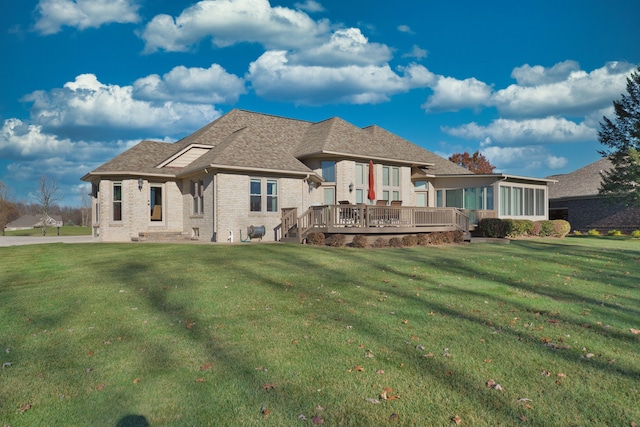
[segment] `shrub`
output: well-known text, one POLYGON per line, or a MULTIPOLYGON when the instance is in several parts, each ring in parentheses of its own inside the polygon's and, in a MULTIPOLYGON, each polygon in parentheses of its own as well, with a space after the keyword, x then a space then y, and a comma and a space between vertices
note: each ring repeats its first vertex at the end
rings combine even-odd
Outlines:
POLYGON ((361 248, 367 248, 368 244, 367 237, 363 235, 355 235, 352 242, 352 247, 361 248))
POLYGON ((563 238, 570 232, 571 227, 569 222, 565 220, 559 219, 555 219, 557 220, 552 220, 553 226, 553 235, 554 237, 563 238))
POLYGON ((615 229, 613 230, 609 230, 607 234, 610 236, 621 236, 622 234, 623 233, 619 230, 615 230, 615 229))
POLYGON ((417 244, 417 236, 413 235, 406 235, 402 237, 402 242, 403 246, 410 247, 416 246, 417 244))
POLYGON ((523 236, 532 234, 533 227, 534 223, 530 220, 504 220, 505 223, 510 224, 511 231, 509 233, 510 236, 515 237, 523 236))
POLYGON ((312 232, 307 235, 307 243, 311 245, 321 246, 325 245, 325 236, 323 233, 317 232, 312 232))
POLYGON ((329 246, 336 247, 344 247, 346 243, 346 239, 344 235, 340 234, 336 234, 329 237, 328 242, 327 242, 329 246))
POLYGON ((632 231, 630 235, 632 236, 630 237, 636 238, 640 238, 640 230, 636 230, 632 231))
POLYGON ((425 246, 430 244, 431 242, 430 238, 430 234, 424 233, 417 235, 417 244, 420 246, 425 246))
POLYGON ((453 243, 463 243, 464 241, 464 232, 460 230, 455 230, 457 231, 451 232, 452 236, 453 243))
POLYGON ((376 239, 373 245, 373 247, 378 248, 383 248, 389 246, 387 240, 381 237, 380 237, 376 239))
POLYGON ((576 236, 581 236, 583 235, 581 231, 577 230, 573 232, 573 235, 576 236))
POLYGON ((590 236, 600 236, 600 232, 596 229, 590 229, 592 230, 588 230, 587 234, 590 236))
POLYGON ((508 233, 507 226, 504 221, 498 218, 484 218, 479 222, 479 227, 485 237, 494 238, 502 238, 506 237, 508 233))
POLYGON ((538 233, 534 235, 543 237, 547 237, 552 235, 554 231, 554 225, 552 221, 550 220, 542 220, 540 221, 536 221, 537 224, 538 222, 538 227, 534 227, 534 229, 539 229, 538 233))
POLYGON ((401 238, 395 237, 393 237, 389 239, 389 246, 391 247, 400 248, 398 247, 403 247, 403 242, 401 238))

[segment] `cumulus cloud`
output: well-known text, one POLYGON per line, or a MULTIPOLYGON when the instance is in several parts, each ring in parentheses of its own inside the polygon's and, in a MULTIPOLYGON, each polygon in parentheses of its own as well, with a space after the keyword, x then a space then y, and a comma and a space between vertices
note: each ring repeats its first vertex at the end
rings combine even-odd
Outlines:
POLYGON ((220 47, 228 46, 241 42, 251 42, 260 43, 268 49, 281 49, 302 48, 317 45, 317 39, 326 37, 330 30, 327 20, 314 21, 304 12, 283 7, 271 7, 268 0, 205 0, 190 6, 175 18, 165 14, 157 15, 148 23, 140 34, 145 43, 144 53, 152 53, 161 49, 167 51, 186 51, 203 38, 210 37, 214 45, 220 47))
POLYGON ((486 146, 480 150, 490 163, 496 166, 496 172, 506 173, 518 175, 524 175, 531 171, 539 170, 541 168, 546 168, 554 170, 560 169, 564 167, 568 164, 568 160, 564 157, 559 157, 552 154, 544 146, 503 147, 491 146, 486 146))
POLYGON ((295 3, 295 7, 301 10, 303 10, 309 12, 321 12, 325 10, 325 8, 319 3, 313 0, 306 0, 305 2, 301 3, 295 3))
POLYGON ((231 104, 236 103, 240 95, 245 94, 246 90, 243 79, 228 73, 219 64, 213 64, 208 68, 190 67, 178 66, 162 76, 154 74, 136 80, 133 85, 133 97, 139 100, 158 101, 166 101, 208 104, 231 104))
POLYGON ((487 126, 481 126, 474 122, 455 128, 443 127, 442 130, 451 135, 468 139, 484 140, 487 138, 499 145, 509 145, 513 144, 530 145, 593 140, 597 135, 595 129, 587 126, 583 123, 576 123, 561 117, 548 117, 541 119, 515 120, 502 118, 494 120, 487 126))
POLYGON ((634 65, 622 62, 612 62, 589 73, 579 69, 577 63, 570 61, 564 61, 549 69, 538 66, 532 67, 527 65, 515 69, 512 75, 516 78, 519 84, 512 85, 493 94, 491 104, 497 107, 502 115, 517 117, 540 117, 560 114, 565 115, 582 116, 596 109, 604 108, 624 90, 629 73, 635 69, 634 65))
POLYGON ((329 41, 318 46, 297 51, 288 55, 289 62, 293 64, 303 64, 309 66, 317 65, 328 66, 361 65, 382 64, 391 59, 392 55, 391 51, 387 46, 376 43, 370 43, 358 28, 337 29, 331 36, 329 41))
POLYGON ((404 75, 399 75, 392 71, 387 64, 381 65, 330 67, 296 65, 288 64, 286 51, 268 51, 250 65, 247 77, 258 96, 273 100, 295 100, 297 104, 314 105, 333 103, 349 103, 354 104, 377 103, 388 100, 391 95, 403 92, 416 87, 424 87, 433 79, 432 74, 423 66, 413 64, 401 70, 404 75))
POLYGON ((113 131, 125 132, 138 131, 146 134, 167 135, 175 135, 196 129, 220 116, 220 112, 210 105, 168 101, 156 103, 133 98, 133 86, 122 86, 101 83, 94 74, 84 74, 76 77, 75 81, 66 83, 64 87, 48 91, 35 91, 22 100, 32 102, 31 117, 34 124, 39 125, 49 133, 56 128, 56 134, 72 137, 103 138, 108 135, 113 136, 113 131))
POLYGON ((422 106, 426 111, 458 111, 464 108, 477 108, 488 103, 491 97, 492 87, 474 78, 469 78, 464 80, 460 80, 450 77, 444 77, 440 76, 437 80, 436 84, 432 87, 434 93, 427 100, 422 106))
POLYGON ((138 23, 140 18, 137 12, 140 6, 133 0, 40 0, 35 10, 37 19, 34 25, 34 29, 44 35, 54 34, 60 31, 63 26, 75 27, 81 30, 89 28, 96 28, 109 23, 138 23))

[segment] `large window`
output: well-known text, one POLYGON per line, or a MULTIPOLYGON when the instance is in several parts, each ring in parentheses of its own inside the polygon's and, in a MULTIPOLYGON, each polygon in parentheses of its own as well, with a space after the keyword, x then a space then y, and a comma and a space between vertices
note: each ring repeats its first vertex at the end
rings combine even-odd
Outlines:
POLYGON ((251 178, 250 183, 250 212, 260 212, 264 211, 269 212, 278 212, 278 181, 276 180, 256 178, 251 178))
POLYGON ((428 186, 427 181, 414 181, 414 188, 416 196, 416 206, 422 207, 426 207, 428 203, 428 186))
POLYGON ((369 164, 361 163, 355 163, 355 187, 356 203, 366 203, 367 199, 368 191, 368 186, 369 164))
POLYGON ((192 208, 192 215, 202 215, 204 212, 204 180, 191 181, 192 208))
POLYGON ((112 221, 122 221, 122 182, 114 182, 112 189, 112 221))
POLYGON ((325 180, 327 182, 336 182, 336 162, 334 161, 322 161, 322 176, 325 180))
POLYGON ((471 210, 494 210, 494 204, 493 187, 471 187, 464 188, 441 190, 436 190, 436 207, 453 207, 471 210))
POLYGON ((382 200, 400 200, 400 168, 398 167, 382 166, 382 200))
POLYGON ((527 217, 537 216, 541 217, 545 215, 546 195, 545 189, 541 188, 523 187, 512 185, 514 186, 500 186, 500 216, 529 216, 527 217))

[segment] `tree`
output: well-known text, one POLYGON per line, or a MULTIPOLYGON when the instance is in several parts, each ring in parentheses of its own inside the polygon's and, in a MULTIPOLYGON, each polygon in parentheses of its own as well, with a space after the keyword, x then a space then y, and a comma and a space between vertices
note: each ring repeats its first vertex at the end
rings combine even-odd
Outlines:
POLYGON ((7 186, 0 180, 0 227, 4 234, 4 229, 8 223, 16 219, 20 216, 19 212, 15 204, 9 201, 9 190, 7 186))
POLYGON ((50 179, 43 175, 39 179, 35 194, 36 201, 40 204, 42 214, 43 228, 42 226, 43 235, 46 235, 46 222, 52 209, 55 204, 61 197, 57 181, 50 179))
POLYGON ((601 128, 598 133, 600 143, 608 148, 598 152, 612 161, 613 169, 601 172, 602 178, 599 193, 613 198, 621 199, 626 206, 640 206, 640 67, 628 77, 626 86, 627 94, 622 94, 620 99, 613 102, 615 117, 613 121, 605 116, 600 124, 601 128))
POLYGON ((471 155, 467 152, 461 153, 456 153, 449 157, 449 160, 459 165, 468 169, 472 172, 476 174, 492 174, 495 168, 479 151, 477 151, 471 155))

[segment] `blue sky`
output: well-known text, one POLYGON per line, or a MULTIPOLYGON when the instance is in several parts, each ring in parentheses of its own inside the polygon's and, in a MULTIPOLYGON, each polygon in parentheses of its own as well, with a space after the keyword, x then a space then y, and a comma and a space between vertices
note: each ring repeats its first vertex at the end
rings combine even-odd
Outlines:
POLYGON ((442 156, 479 150, 503 173, 540 177, 572 171, 598 159, 597 130, 603 115, 613 117, 612 102, 625 92, 626 77, 640 65, 640 3, 636 0, 439 1, 417 0, 380 1, 376 0, 209 0, 196 2, 172 0, 22 0, 4 6, 0 19, 0 53, 4 59, 0 71, 0 179, 8 185, 14 199, 31 202, 37 178, 43 174, 58 181, 63 193, 62 205, 79 205, 83 175, 143 139, 176 141, 234 108, 238 108, 312 121, 338 116, 360 127, 376 124, 442 156))

